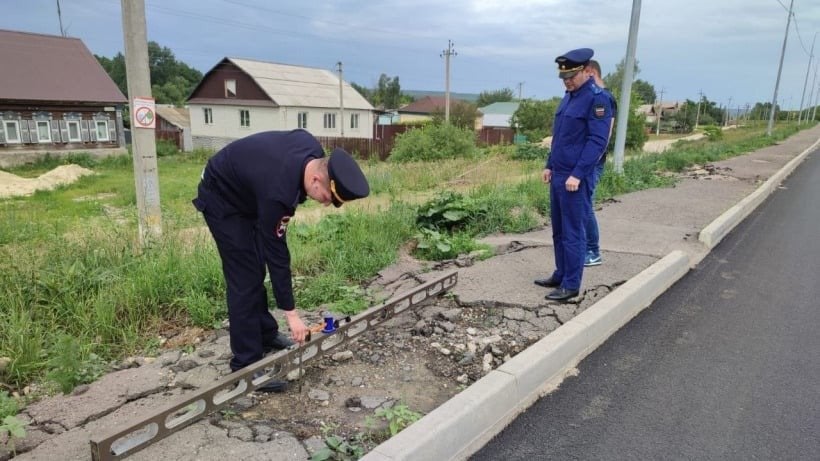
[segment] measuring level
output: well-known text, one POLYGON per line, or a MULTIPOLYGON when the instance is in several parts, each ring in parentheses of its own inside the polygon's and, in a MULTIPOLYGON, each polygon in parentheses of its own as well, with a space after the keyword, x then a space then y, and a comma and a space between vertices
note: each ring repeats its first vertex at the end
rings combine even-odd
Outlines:
POLYGON ((184 428, 204 416, 219 410, 241 397, 253 391, 273 379, 284 380, 290 371, 325 355, 329 350, 346 343, 352 338, 410 308, 415 308, 428 299, 438 295, 453 287, 457 282, 457 271, 423 284, 380 305, 375 306, 357 315, 328 334, 316 333, 312 339, 301 346, 295 345, 228 375, 211 385, 147 415, 135 424, 122 425, 107 436, 90 440, 92 460, 97 461, 118 460, 130 455, 184 428), (260 371, 264 373, 254 380, 253 375, 260 371))

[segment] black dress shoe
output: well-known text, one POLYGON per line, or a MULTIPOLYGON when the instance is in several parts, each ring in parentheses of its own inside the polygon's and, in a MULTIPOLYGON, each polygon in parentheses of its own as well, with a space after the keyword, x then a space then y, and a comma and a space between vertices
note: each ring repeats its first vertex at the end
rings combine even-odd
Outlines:
POLYGON ((555 301, 565 301, 571 298, 576 297, 579 293, 578 289, 574 291, 564 288, 560 287, 545 296, 545 299, 555 301))
POLYGON ((538 279, 534 280, 534 284, 535 284, 542 287, 549 288, 556 287, 560 286, 561 281, 559 280, 555 280, 554 278, 550 277, 549 278, 543 279, 538 279))
POLYGON ((277 332, 276 336, 270 342, 266 342, 264 346, 264 352, 269 353, 273 351, 277 351, 282 350, 294 345, 294 342, 286 336, 279 332, 277 332))
MULTIPOLYGON (((286 381, 272 380, 262 385, 255 390, 256 392, 273 393, 281 393, 288 389, 288 384, 286 381)), ((261 371, 253 374, 253 379, 255 379, 262 375, 261 371)))

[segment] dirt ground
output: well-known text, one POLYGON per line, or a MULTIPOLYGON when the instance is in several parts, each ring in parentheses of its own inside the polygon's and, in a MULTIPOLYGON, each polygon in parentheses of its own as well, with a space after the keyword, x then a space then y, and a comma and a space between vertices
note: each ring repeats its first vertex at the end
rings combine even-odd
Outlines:
POLYGON ((0 198, 31 195, 38 190, 51 190, 61 185, 70 184, 74 182, 81 177, 87 175, 94 174, 92 171, 77 165, 63 165, 56 168, 35 178, 24 178, 4 171, 0 171, 0 198))

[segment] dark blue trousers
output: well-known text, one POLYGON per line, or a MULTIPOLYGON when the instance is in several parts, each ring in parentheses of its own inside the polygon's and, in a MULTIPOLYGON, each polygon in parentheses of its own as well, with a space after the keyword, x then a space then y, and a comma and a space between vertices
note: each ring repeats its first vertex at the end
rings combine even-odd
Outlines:
POLYGON ((235 371, 261 359, 266 351, 272 349, 272 342, 278 333, 278 324, 268 309, 268 296, 264 283, 266 272, 256 218, 244 216, 222 198, 218 192, 200 183, 198 198, 193 201, 196 207, 203 215, 217 246, 227 287, 227 303, 230 326, 230 345, 234 356, 230 362, 231 369, 235 371))
POLYGON ((591 201, 590 182, 586 177, 582 179, 578 191, 568 192, 565 184, 568 176, 553 175, 550 185, 551 225, 552 223, 555 261, 556 268, 552 276, 554 280, 561 280, 561 287, 570 290, 575 291, 580 289, 586 251, 586 232, 585 227, 586 219, 591 209, 591 201))

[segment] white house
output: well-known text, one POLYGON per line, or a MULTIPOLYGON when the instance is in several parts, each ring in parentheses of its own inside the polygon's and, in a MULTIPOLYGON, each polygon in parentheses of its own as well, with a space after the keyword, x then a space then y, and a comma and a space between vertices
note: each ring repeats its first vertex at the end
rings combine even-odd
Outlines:
POLYGON ((373 138, 374 107, 347 82, 341 81, 336 73, 323 69, 226 57, 207 73, 188 99, 193 146, 219 149, 231 141, 261 131, 303 128, 318 137, 373 138))

